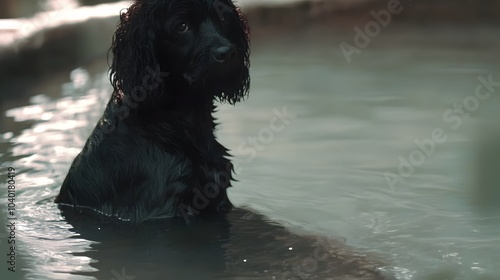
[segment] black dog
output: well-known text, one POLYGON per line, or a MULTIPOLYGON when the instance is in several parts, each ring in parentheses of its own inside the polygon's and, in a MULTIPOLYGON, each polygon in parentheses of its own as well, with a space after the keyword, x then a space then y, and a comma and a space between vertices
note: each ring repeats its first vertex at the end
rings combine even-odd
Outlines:
POLYGON ((75 159, 64 181, 56 201, 63 208, 70 206, 79 209, 89 209, 108 216, 135 222, 159 218, 199 215, 224 212, 233 208, 225 192, 232 180, 232 164, 227 158, 227 149, 218 143, 214 135, 216 124, 212 114, 215 110, 214 101, 224 101, 233 104, 245 98, 249 88, 249 31, 246 21, 238 8, 229 0, 136 0, 121 17, 111 48, 113 59, 110 76, 114 91, 105 111, 81 152, 75 159))

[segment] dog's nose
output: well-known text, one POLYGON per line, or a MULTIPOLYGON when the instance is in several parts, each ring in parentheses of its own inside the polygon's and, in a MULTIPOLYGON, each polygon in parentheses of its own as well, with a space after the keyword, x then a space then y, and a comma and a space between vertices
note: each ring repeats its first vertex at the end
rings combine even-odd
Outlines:
POLYGON ((221 63, 226 61, 230 61, 234 55, 235 53, 235 48, 232 46, 224 46, 222 47, 218 47, 218 48, 214 50, 213 56, 216 61, 221 63))

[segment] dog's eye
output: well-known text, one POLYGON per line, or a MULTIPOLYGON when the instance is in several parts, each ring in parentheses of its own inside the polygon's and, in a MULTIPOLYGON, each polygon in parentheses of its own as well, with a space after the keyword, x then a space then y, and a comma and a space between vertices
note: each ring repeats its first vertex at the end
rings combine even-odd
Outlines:
POLYGON ((190 30, 190 28, 188 24, 183 22, 176 26, 176 32, 178 33, 182 33, 186 32, 190 30))

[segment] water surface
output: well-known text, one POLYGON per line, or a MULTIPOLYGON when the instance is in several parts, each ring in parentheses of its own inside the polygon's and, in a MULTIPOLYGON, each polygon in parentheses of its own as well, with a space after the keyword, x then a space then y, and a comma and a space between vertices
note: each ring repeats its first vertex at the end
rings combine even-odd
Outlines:
MULTIPOLYGON (((3 167, 11 166, 17 169, 17 206, 18 264, 24 268, 15 275, 28 279, 122 279, 124 274, 147 280, 160 273, 168 279, 222 279, 273 279, 274 271, 266 271, 263 264, 281 265, 280 255, 270 240, 267 251, 251 252, 253 246, 261 248, 266 241, 265 235, 285 234, 279 226, 258 227, 244 216, 255 211, 298 234, 329 238, 388 263, 399 279, 478 280, 500 278, 500 172, 499 87, 487 98, 460 114, 453 112, 454 106, 472 99, 482 77, 500 81, 498 27, 476 26, 472 27, 411 27, 387 29, 348 63, 339 48, 340 41, 353 42, 354 30, 317 30, 257 40, 253 43, 251 95, 248 101, 233 106, 223 105, 217 114, 221 123, 218 133, 219 140, 232 150, 239 174, 229 196, 237 206, 246 206, 253 210, 230 217, 229 227, 218 227, 203 223, 191 230, 169 224, 140 228, 104 224, 94 221, 80 223, 64 217, 52 202, 73 159, 77 155, 102 112, 111 92, 104 61, 89 65, 80 65, 70 72, 54 74, 51 79, 31 84, 25 92, 6 92, 2 98, 0 154, 3 167), (443 141, 429 146, 422 163, 418 156, 418 142, 428 142, 437 128, 443 141), (414 157, 413 173, 397 171, 402 159, 409 162, 412 153, 414 157)), ((327 279, 320 269, 308 273, 307 279, 327 279)), ((5 214, 7 192, 2 192, 0 206, 5 214)))

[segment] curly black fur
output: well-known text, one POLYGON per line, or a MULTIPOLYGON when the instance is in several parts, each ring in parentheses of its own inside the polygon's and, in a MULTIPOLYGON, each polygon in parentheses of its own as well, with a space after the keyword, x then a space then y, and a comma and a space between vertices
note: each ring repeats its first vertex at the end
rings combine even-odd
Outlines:
POLYGON ((64 181, 56 201, 63 208, 86 209, 109 216, 137 222, 158 218, 199 215, 230 210, 232 206, 225 192, 232 180, 232 165, 228 158, 227 149, 217 142, 214 133, 216 124, 212 114, 215 109, 214 101, 223 101, 233 104, 246 98, 249 88, 249 29, 241 11, 229 0, 136 0, 120 17, 120 21, 110 50, 113 55, 110 76, 114 91, 105 111, 81 152, 75 159, 64 181))

